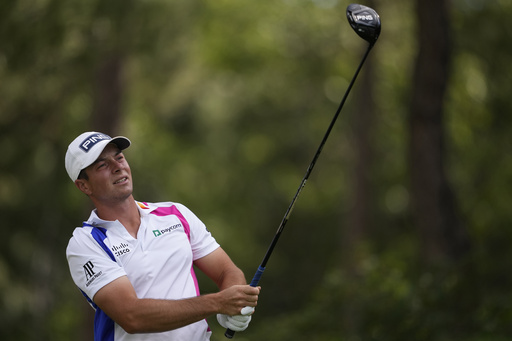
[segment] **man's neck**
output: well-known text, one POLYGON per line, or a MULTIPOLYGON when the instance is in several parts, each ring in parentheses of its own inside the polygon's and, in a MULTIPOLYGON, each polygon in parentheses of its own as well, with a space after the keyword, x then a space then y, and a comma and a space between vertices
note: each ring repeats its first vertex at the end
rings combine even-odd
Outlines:
POLYGON ((118 220, 133 237, 137 239, 137 234, 140 224, 140 213, 137 205, 133 197, 131 195, 129 198, 121 202, 118 202, 114 204, 103 204, 95 203, 96 208, 96 212, 99 218, 104 220, 113 221, 118 220))

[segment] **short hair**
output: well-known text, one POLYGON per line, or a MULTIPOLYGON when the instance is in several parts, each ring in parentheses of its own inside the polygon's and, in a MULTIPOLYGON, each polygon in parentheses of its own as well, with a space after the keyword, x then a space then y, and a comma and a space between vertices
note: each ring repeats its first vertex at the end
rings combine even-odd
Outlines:
POLYGON ((78 180, 79 179, 89 180, 89 178, 86 172, 86 169, 82 169, 79 174, 78 176, 78 180))

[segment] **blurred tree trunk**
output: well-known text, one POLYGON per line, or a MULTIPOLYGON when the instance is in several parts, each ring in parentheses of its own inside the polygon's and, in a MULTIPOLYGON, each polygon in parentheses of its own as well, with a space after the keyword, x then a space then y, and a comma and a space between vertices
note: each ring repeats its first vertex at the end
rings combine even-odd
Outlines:
POLYGON ((465 229, 457 214, 456 200, 450 188, 444 169, 444 157, 445 151, 443 125, 443 104, 450 72, 451 52, 452 47, 448 6, 445 0, 416 0, 416 13, 418 21, 418 40, 419 51, 415 64, 412 92, 412 99, 409 117, 410 138, 409 155, 411 178, 411 198, 415 225, 419 230, 421 241, 421 259, 429 264, 458 259, 468 250, 469 244, 465 229))
POLYGON ((371 205, 370 190, 371 186, 370 181, 371 166, 373 162, 373 154, 371 146, 371 139, 375 113, 374 93, 374 66, 372 54, 370 55, 364 66, 359 79, 357 89, 354 93, 353 118, 352 116, 353 132, 352 149, 354 153, 353 158, 354 160, 351 179, 352 186, 350 192, 350 208, 344 230, 343 243, 343 249, 345 253, 343 259, 346 261, 349 268, 357 268, 357 250, 353 249, 361 242, 369 228, 371 214, 372 210, 371 205))
POLYGON ((111 52, 100 61, 97 68, 95 79, 95 85, 94 104, 92 116, 92 129, 109 134, 114 135, 118 132, 120 124, 122 105, 122 96, 124 91, 123 76, 123 57, 121 53, 117 52, 111 52))
MULTIPOLYGON (((376 108, 374 98, 374 81, 375 77, 374 66, 374 51, 372 51, 365 63, 354 88, 351 123, 353 133, 351 150, 353 151, 353 165, 350 176, 351 184, 349 198, 350 206, 342 232, 342 263, 347 271, 355 290, 359 287, 359 283, 365 279, 360 276, 360 247, 370 229, 372 211, 371 198, 371 172, 374 156, 371 146, 372 142, 374 120, 376 108)), ((354 335, 358 335, 361 323, 361 306, 359 302, 353 301, 344 305, 342 321, 344 321, 343 329, 354 335)), ((366 5, 374 8, 374 1, 369 1, 366 5)), ((363 49, 366 50, 366 44, 363 49)))

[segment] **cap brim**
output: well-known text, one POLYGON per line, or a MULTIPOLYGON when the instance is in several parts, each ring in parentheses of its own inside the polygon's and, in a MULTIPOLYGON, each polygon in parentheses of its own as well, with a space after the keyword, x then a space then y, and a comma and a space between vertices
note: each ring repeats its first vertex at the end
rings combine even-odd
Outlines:
POLYGON ((117 145, 121 151, 127 148, 131 145, 131 141, 127 138, 123 136, 116 136, 118 137, 114 137, 109 143, 113 143, 117 145))

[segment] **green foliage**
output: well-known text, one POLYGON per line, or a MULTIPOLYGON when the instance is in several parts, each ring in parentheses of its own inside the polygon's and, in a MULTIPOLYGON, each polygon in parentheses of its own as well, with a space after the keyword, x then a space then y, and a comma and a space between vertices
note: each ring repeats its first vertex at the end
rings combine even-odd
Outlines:
MULTIPOLYGON (((2 217, 0 251, 0 339, 5 340, 78 340, 90 326, 87 321, 89 310, 69 277, 64 251, 73 228, 86 219, 91 205, 73 186, 63 168, 66 145, 80 132, 97 128, 90 125, 97 64, 114 49, 123 52, 125 85, 122 133, 134 142, 126 153, 134 174, 136 199, 148 201, 170 200, 184 203, 199 215, 249 279, 256 269, 353 74, 365 45, 347 25, 343 12, 349 2, 333 0, 295 0, 244 2, 225 0, 212 2, 126 1, 122 2, 42 0, 29 2, 5 0, 0 5, 0 211, 2 217)), ((509 1, 458 0, 451 3, 455 46, 450 89, 446 100, 447 168, 472 242, 472 253, 458 263, 426 268, 417 255, 418 236, 409 219, 406 118, 412 64, 416 53, 413 5, 403 0, 390 2, 375 1, 384 29, 369 61, 374 64, 377 117, 372 133, 373 149, 371 235, 355 247, 355 264, 348 265, 341 257, 343 223, 350 208, 349 195, 353 161, 353 93, 301 197, 263 278, 260 305, 249 330, 236 335, 237 340, 430 340, 502 341, 511 338, 512 287, 510 240, 512 165, 510 132, 510 29, 506 22, 512 11, 509 1)), ((213 317, 214 340, 225 339, 213 317)), ((204 280, 203 292, 216 290, 204 280)))

